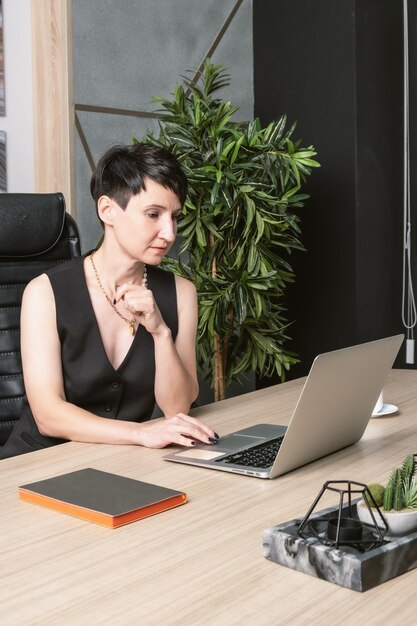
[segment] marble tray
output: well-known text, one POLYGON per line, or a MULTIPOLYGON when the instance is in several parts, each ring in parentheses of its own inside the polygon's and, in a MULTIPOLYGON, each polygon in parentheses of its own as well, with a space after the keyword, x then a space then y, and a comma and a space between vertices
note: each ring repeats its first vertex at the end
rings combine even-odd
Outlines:
MULTIPOLYGON (((341 546, 337 549, 323 545, 314 537, 303 539, 298 534, 298 529, 303 517, 268 528, 264 532, 263 543, 264 555, 267 559, 290 568, 328 581, 353 590, 363 592, 384 582, 417 567, 417 531, 407 535, 390 539, 386 538, 384 544, 364 552, 360 552, 350 547, 341 546)), ((311 519, 336 517, 338 512, 338 507, 332 507, 312 514, 311 519)), ((356 516, 356 505, 352 506, 356 516)))

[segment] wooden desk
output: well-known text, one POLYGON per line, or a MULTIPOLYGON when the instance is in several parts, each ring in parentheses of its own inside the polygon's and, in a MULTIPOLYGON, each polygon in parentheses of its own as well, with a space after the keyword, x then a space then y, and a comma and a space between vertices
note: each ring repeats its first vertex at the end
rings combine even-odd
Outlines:
MULTIPOLYGON (((392 580, 363 594, 296 572, 267 561, 262 554, 262 537, 264 528, 304 514, 326 479, 351 479, 363 482, 384 481, 407 452, 417 452, 417 371, 392 371, 385 388, 385 400, 401 407, 399 416, 372 419, 363 439, 356 445, 274 480, 264 480, 168 463, 161 460, 166 450, 151 450, 137 447, 71 443, 0 462, 0 536, 1 558, 0 585, 0 623, 5 625, 50 624, 56 625, 131 624, 225 625, 338 624, 415 624, 417 612, 417 570, 392 580), (104 528, 17 500, 17 485, 88 466, 184 490, 189 494, 189 503, 182 507, 114 530, 104 528)), ((205 419, 222 434, 257 421, 287 423, 301 387, 301 380, 288 383, 198 409, 195 413, 205 419)))

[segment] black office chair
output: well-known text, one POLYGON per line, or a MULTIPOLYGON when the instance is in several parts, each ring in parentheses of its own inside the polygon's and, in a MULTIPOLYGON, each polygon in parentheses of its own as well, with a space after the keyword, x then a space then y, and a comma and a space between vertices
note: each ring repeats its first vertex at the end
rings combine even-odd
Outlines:
POLYGON ((23 290, 29 281, 51 267, 81 254, 78 230, 75 222, 65 210, 65 201, 62 193, 42 194, 11 194, 0 194, 0 446, 5 443, 21 413, 23 400, 25 394, 20 353, 20 312, 23 290))

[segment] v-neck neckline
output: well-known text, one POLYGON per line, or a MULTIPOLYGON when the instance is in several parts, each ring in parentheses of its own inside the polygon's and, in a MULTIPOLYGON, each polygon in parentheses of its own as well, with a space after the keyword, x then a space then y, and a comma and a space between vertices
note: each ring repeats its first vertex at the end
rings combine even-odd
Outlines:
POLYGON ((94 321, 95 329, 103 352, 108 363, 113 370, 114 371, 119 374, 128 360, 133 349, 134 344, 138 341, 138 336, 144 332, 143 326, 139 323, 136 332, 130 345, 125 355, 120 364, 117 368, 113 365, 106 351, 98 322, 87 283, 87 279, 85 270, 84 263, 93 250, 83 256, 80 265, 83 280, 82 281, 87 297, 89 304, 90 312, 94 321))

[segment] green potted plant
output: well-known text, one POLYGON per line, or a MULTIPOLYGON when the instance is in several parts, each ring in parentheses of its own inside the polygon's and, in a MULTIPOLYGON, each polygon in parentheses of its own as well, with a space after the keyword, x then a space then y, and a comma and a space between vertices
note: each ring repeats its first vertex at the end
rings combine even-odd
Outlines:
POLYGON ((270 377, 275 371, 281 378, 297 359, 287 347, 289 323, 285 316, 284 297, 286 284, 295 279, 289 260, 292 249, 301 249, 298 211, 307 197, 300 190, 311 169, 318 166, 313 147, 302 148, 293 138, 294 126, 287 128, 285 115, 263 127, 258 119, 248 122, 234 122, 238 108, 217 97, 218 91, 229 84, 229 76, 221 67, 207 60, 197 83, 187 79, 176 87, 172 99, 154 98, 162 108, 159 123, 159 136, 149 133, 145 140, 170 148, 180 160, 189 180, 189 194, 178 229, 181 245, 179 258, 166 261, 171 270, 195 282, 199 299, 199 319, 197 353, 200 374, 213 382, 215 400, 223 399, 230 383, 250 371, 270 377))
POLYGON ((371 509, 373 510, 374 516, 378 524, 378 516, 376 506, 381 507, 380 511, 386 521, 390 534, 395 535, 404 534, 417 529, 417 483, 415 478, 416 468, 416 459, 414 454, 408 454, 404 459, 401 466, 392 470, 390 477, 386 486, 376 483, 368 485, 369 495, 365 494, 366 502, 362 500, 357 505, 358 516, 364 523, 372 523, 371 509))

